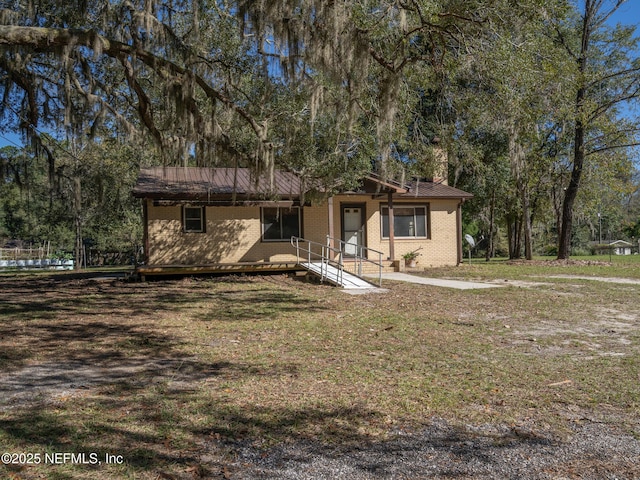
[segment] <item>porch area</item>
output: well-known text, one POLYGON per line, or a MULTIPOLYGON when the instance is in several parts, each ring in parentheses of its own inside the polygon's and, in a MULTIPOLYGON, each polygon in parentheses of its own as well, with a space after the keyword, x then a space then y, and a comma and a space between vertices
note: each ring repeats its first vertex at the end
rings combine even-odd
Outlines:
POLYGON ((367 288, 381 284, 382 274, 398 271, 398 262, 383 261, 383 253, 363 246, 348 244, 341 240, 328 237, 325 244, 298 237, 291 237, 291 260, 274 262, 244 262, 206 263, 190 265, 174 264, 141 265, 135 268, 135 276, 144 282, 148 277, 203 275, 236 274, 249 273, 308 272, 319 277, 323 281, 345 288, 367 288))

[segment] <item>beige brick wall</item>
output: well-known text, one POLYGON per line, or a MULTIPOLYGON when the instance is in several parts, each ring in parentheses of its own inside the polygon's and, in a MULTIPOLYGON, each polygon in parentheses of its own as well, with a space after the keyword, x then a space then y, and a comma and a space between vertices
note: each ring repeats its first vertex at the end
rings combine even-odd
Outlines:
MULTIPOLYGON (((394 243, 396 259, 400 259, 402 255, 419 248, 418 265, 424 267, 454 265, 458 262, 457 245, 457 200, 403 201, 395 200, 393 206, 398 207, 405 205, 429 205, 431 234, 429 239, 408 239, 396 238, 394 243)), ((341 205, 346 204, 351 205, 361 203, 365 204, 366 216, 366 242, 368 247, 383 252, 385 260, 389 254, 389 239, 382 239, 381 216, 381 206, 387 206, 387 199, 373 199, 369 196, 354 196, 343 195, 334 198, 334 216, 335 234, 338 238, 341 234, 340 222, 341 212, 341 205)))
MULTIPOLYGON (((260 207, 206 207, 206 233, 183 233, 181 206, 154 206, 149 201, 148 206, 149 263, 157 265, 277 261, 290 261, 295 259, 295 253, 289 242, 261 242, 260 207)), ((424 267, 457 264, 456 200, 440 200, 431 202, 418 201, 414 202, 396 201, 394 205, 430 205, 431 239, 395 239, 395 258, 400 259, 403 254, 421 247, 418 265, 424 267)), ((343 195, 334 197, 334 235, 339 238, 341 234, 341 204, 363 204, 366 212, 366 245, 373 249, 382 251, 384 261, 389 256, 389 240, 381 238, 381 205, 386 205, 386 198, 374 199, 370 196, 343 195)), ((302 214, 302 237, 323 244, 329 232, 328 207, 326 203, 318 206, 304 207, 302 214)))
POLYGON ((329 225, 328 218, 328 208, 327 204, 322 204, 316 206, 304 207, 303 212, 303 228, 301 233, 304 238, 311 241, 323 244, 326 244, 326 237, 328 234, 329 225))
POLYGON ((189 265, 211 263, 258 262, 267 261, 275 262, 295 260, 294 251, 289 242, 261 242, 261 215, 259 207, 207 207, 205 212, 206 228, 205 233, 187 233, 182 231, 182 215, 180 206, 154 206, 150 204, 148 208, 149 230, 149 263, 158 265, 184 264, 189 265))

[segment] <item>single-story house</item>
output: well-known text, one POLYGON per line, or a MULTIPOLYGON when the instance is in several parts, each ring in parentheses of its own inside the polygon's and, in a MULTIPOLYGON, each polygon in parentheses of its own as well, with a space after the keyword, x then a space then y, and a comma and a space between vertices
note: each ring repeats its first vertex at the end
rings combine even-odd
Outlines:
POLYGON ((612 242, 608 244, 609 247, 615 255, 631 255, 632 251, 633 244, 629 242, 622 240, 618 240, 612 242))
POLYGON ((155 167, 142 169, 133 192, 143 203, 145 259, 146 266, 231 265, 254 265, 296 262, 296 253, 290 242, 292 236, 341 248, 346 260, 357 246, 368 247, 364 255, 373 255, 373 251, 380 251, 385 268, 397 268, 403 255, 418 250, 418 267, 456 265, 462 261, 461 206, 473 195, 447 185, 445 180, 425 181, 413 180, 403 185, 383 180, 373 175, 364 178, 359 189, 341 193, 324 200, 314 202, 311 195, 301 195, 303 184, 295 174, 277 170, 271 180, 263 176, 254 178, 248 169, 238 168, 155 167))

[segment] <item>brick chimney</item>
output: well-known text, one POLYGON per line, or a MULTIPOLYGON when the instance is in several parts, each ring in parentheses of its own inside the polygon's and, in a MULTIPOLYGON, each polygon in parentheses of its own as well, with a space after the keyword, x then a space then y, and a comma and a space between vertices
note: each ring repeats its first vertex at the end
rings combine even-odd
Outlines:
POLYGON ((439 137, 435 137, 432 141, 433 149, 433 155, 428 161, 434 163, 428 166, 433 173, 431 180, 433 182, 448 185, 448 158, 446 150, 441 146, 439 137))

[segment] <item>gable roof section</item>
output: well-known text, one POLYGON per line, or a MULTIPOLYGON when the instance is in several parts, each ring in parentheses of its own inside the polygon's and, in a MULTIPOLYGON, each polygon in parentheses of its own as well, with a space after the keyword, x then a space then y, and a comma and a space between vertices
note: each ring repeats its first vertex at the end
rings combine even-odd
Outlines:
POLYGON ((607 245, 611 246, 626 247, 632 247, 633 245, 632 243, 622 240, 617 240, 612 242, 611 242, 607 245))
POLYGON ((364 192, 393 192, 394 194, 407 192, 407 186, 393 180, 385 180, 377 174, 371 173, 365 177, 362 182, 364 187, 364 192))
POLYGON ((415 198, 463 199, 471 199, 473 195, 457 188, 437 182, 413 180, 406 185, 408 192, 397 196, 400 198, 405 199, 414 197, 415 198))
MULTIPOLYGON (((225 202, 234 199, 238 201, 256 200, 299 200, 302 187, 302 183, 299 177, 292 173, 284 171, 275 171, 272 190, 266 176, 261 176, 256 179, 247 168, 168 167, 153 167, 141 169, 138 180, 132 192, 135 197, 170 201, 225 202)), ((402 186, 398 183, 385 181, 374 175, 369 175, 363 179, 365 190, 358 194, 366 194, 392 192, 396 199, 426 198, 441 199, 470 199, 472 195, 456 188, 439 183, 415 180, 402 186)))

